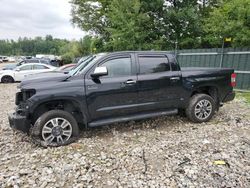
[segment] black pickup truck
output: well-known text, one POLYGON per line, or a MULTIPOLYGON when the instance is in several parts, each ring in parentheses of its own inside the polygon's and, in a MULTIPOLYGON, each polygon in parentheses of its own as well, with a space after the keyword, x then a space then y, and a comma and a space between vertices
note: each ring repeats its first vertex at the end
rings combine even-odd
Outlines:
POLYGON ((118 52, 103 54, 99 54, 91 56, 68 74, 58 73, 48 73, 26 78, 19 86, 19 91, 16 95, 16 103, 17 107, 14 113, 9 114, 9 120, 10 126, 28 133, 39 143, 44 146, 58 146, 68 144, 77 138, 79 134, 79 129, 87 127, 94 127, 112 123, 156 117, 157 116, 177 114, 179 112, 185 112, 186 116, 192 121, 197 123, 209 121, 223 103, 234 99, 235 95, 232 88, 235 84, 235 74, 233 69, 217 68, 180 68, 175 58, 175 56, 168 52, 151 52, 118 52))

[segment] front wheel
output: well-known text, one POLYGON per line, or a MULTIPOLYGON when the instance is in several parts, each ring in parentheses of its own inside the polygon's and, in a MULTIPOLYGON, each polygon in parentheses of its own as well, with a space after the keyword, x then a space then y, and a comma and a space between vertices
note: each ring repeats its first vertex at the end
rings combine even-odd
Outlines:
POLYGON ((188 107, 186 109, 186 114, 188 118, 192 121, 197 123, 206 122, 210 120, 214 114, 216 109, 216 105, 214 99, 208 95, 206 94, 197 94, 193 96, 192 96, 189 103, 188 107))
POLYGON ((32 127, 30 132, 32 137, 35 142, 45 147, 52 146, 59 146, 66 145, 73 142, 77 138, 79 134, 79 130, 78 125, 74 117, 68 112, 60 110, 53 110, 45 113, 38 118, 33 127, 32 127))

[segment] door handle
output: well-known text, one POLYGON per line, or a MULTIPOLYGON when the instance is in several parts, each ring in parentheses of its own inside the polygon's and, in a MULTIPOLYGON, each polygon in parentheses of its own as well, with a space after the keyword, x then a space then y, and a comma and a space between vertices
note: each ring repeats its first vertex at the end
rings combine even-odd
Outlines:
POLYGON ((171 77, 170 80, 175 81, 180 80, 180 77, 171 77))
POLYGON ((124 83, 129 84, 135 84, 137 82, 134 80, 128 80, 124 83))

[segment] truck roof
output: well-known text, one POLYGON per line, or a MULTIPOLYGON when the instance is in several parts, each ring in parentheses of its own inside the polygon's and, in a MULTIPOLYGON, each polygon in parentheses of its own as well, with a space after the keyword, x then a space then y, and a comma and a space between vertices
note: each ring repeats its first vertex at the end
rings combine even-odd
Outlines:
POLYGON ((111 52, 107 54, 116 54, 129 53, 133 53, 148 54, 174 54, 174 52, 172 51, 119 51, 115 52, 111 52))

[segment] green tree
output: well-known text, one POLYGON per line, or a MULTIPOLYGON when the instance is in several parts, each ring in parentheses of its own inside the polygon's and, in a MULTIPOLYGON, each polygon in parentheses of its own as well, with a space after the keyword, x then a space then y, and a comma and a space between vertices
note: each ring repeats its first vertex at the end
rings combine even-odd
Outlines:
POLYGON ((150 25, 150 19, 145 12, 142 12, 142 6, 140 0, 133 0, 129 1, 125 0, 113 0, 110 6, 110 10, 107 14, 110 20, 112 20, 110 27, 105 28, 110 34, 110 39, 107 45, 109 45, 112 50, 125 50, 142 49, 146 47, 143 43, 147 42, 146 39, 149 34, 144 31, 148 30, 142 26, 150 25))
POLYGON ((84 30, 89 32, 95 36, 95 43, 102 47, 104 51, 137 49, 150 49, 155 48, 155 44, 162 39, 162 35, 158 31, 154 30, 159 19, 159 14, 162 13, 162 9, 164 1, 162 0, 154 0, 156 1, 144 0, 105 0, 92 1, 86 0, 72 0, 72 22, 84 30))
POLYGON ((86 56, 84 55, 88 55, 92 53, 94 48, 95 48, 94 43, 95 38, 94 40, 94 38, 88 35, 87 34, 84 38, 80 39, 78 46, 78 50, 80 54, 86 56))
POLYGON ((81 28, 85 31, 87 31, 94 35, 97 35, 108 38, 109 34, 106 32, 105 28, 110 25, 108 18, 106 17, 106 13, 108 12, 111 1, 109 0, 71 0, 72 8, 72 22, 76 24, 79 28, 81 28))
POLYGON ((167 44, 173 48, 174 48, 175 42, 178 42, 178 46, 181 48, 188 48, 186 47, 196 48, 200 45, 201 27, 201 23, 199 17, 199 12, 198 5, 196 0, 188 1, 176 1, 172 0, 174 1, 169 1, 169 2, 165 7, 165 9, 163 19, 163 30, 165 31, 165 35, 169 44, 167 44))
POLYGON ((202 25, 202 21, 214 7, 218 6, 217 0, 153 0, 72 0, 72 20, 74 24, 88 32, 93 36, 97 36, 100 45, 102 43, 102 49, 106 51, 121 50, 149 50, 147 49, 164 50, 173 49, 176 41, 177 41, 180 48, 197 48, 203 45, 203 39, 204 33, 202 25))
POLYGON ((210 12, 209 17, 204 20, 204 29, 206 33, 206 38, 207 42, 214 46, 221 46, 222 40, 226 37, 232 37, 233 41, 232 40, 232 45, 236 47, 239 46, 250 46, 250 0, 225 0, 221 2, 220 7, 214 9, 210 12))
POLYGON ((56 39, 49 35, 48 34, 45 38, 39 37, 33 38, 35 39, 25 38, 27 37, 22 38, 20 37, 17 41, 11 40, 0 40, 0 55, 26 55, 33 56, 37 54, 46 54, 63 55, 67 53, 71 53, 73 58, 73 56, 81 56, 80 45, 81 44, 77 41, 71 41, 59 39, 56 39), (63 50, 66 48, 68 50, 63 50))

